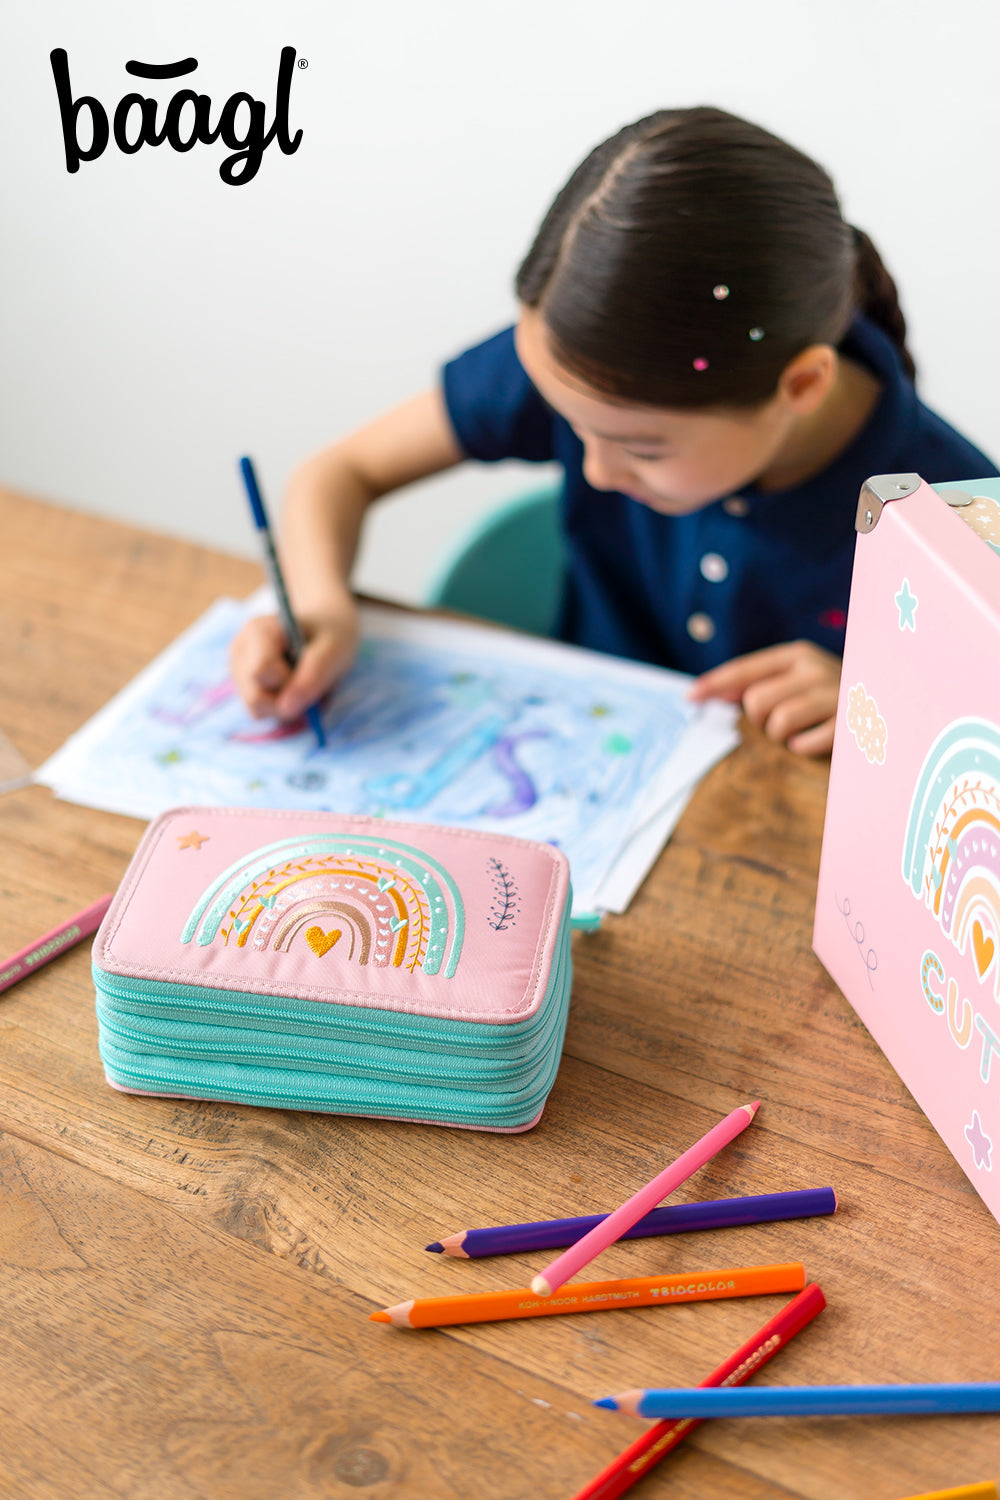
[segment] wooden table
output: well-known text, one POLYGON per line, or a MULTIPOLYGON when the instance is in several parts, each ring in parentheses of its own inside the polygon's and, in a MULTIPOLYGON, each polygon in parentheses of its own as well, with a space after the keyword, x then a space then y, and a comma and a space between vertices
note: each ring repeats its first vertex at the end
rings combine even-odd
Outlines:
MULTIPOLYGON (((1000 1230, 811 951, 811 921, 827 772, 748 733, 744 745, 707 777, 628 913, 574 939, 576 978, 564 1061, 540 1125, 510 1138, 406 1124, 121 1095, 103 1082, 86 943, 0 997, 0 1280, 2 1284, 0 1495, 14 1499, 325 1500, 329 1497, 569 1497, 641 1430, 632 1419, 590 1407, 591 1398, 634 1385, 696 1383, 788 1300, 775 1297, 407 1333, 369 1323, 368 1312, 409 1296, 526 1284, 547 1256, 457 1262, 425 1253, 424 1244, 458 1228, 613 1208, 739 1102, 764 1100, 754 1125, 677 1194, 677 1201, 834 1184, 841 1204, 833 1217, 614 1245, 599 1262, 602 1277, 801 1259, 828 1296, 828 1310, 759 1376, 762 1384, 990 1379, 1000 1374, 995 1284, 1000 1230)), ((36 766, 221 593, 246 594, 261 577, 251 563, 37 502, 0 493, 0 728, 36 766)), ((995 1476, 1000 1469, 1000 1418, 753 1419, 702 1426, 634 1492, 699 1500, 785 1496, 881 1500, 995 1476)), ((117 884, 143 830, 140 822, 63 803, 33 785, 0 798, 0 956, 12 952, 117 884)))

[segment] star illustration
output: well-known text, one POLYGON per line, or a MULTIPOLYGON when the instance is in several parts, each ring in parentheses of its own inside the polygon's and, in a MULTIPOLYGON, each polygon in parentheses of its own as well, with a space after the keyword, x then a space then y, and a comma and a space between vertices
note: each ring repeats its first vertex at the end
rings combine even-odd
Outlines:
POLYGON ((971 1123, 965 1129, 964 1134, 972 1149, 976 1167, 990 1171, 991 1167, 992 1140, 983 1131, 978 1111, 973 1110, 971 1123))
POLYGON ((199 850, 202 843, 208 841, 208 836, 202 836, 197 831, 193 831, 183 836, 177 836, 178 849, 192 848, 199 850))
POLYGON ((184 759, 182 752, 175 748, 154 757, 158 763, 166 766, 179 763, 184 759))
POLYGON ((915 632, 915 614, 918 603, 917 599, 910 590, 908 580, 904 577, 901 589, 894 597, 899 613, 899 627, 901 631, 909 629, 915 632))

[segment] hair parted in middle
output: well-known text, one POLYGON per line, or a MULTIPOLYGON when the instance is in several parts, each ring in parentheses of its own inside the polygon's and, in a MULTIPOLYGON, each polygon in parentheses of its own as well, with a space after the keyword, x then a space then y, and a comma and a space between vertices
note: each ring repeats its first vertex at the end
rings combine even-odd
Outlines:
POLYGON ((554 200, 515 279, 520 303, 541 313, 553 356, 567 372, 610 400, 671 408, 759 405, 773 395, 788 362, 811 344, 839 344, 856 310, 868 311, 895 340, 906 363, 905 328, 893 284, 870 241, 844 221, 831 177, 805 154, 757 126, 713 107, 661 110, 622 129, 589 154, 554 200), (878 283, 881 302, 868 308, 867 288, 878 283))

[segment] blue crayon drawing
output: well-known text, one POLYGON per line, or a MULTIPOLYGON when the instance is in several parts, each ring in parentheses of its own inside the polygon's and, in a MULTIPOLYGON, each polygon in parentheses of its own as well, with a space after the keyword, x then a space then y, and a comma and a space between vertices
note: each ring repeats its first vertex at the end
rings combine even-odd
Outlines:
POLYGON ((42 780, 81 802, 147 817, 173 805, 196 804, 314 809, 480 828, 552 843, 567 852, 575 891, 592 894, 628 839, 671 796, 687 788, 736 738, 707 753, 690 751, 701 711, 685 701, 686 678, 480 627, 365 609, 364 639, 355 664, 321 709, 328 744, 319 750, 307 724, 282 725, 252 719, 232 687, 228 675, 229 644, 248 611, 234 600, 220 600, 42 768, 42 780), (664 793, 664 768, 676 778, 664 793))

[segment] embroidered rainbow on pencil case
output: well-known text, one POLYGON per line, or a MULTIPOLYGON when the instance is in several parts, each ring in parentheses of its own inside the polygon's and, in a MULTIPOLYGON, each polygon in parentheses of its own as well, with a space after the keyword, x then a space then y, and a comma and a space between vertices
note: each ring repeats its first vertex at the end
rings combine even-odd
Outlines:
POLYGON ((207 946, 220 937, 224 945, 242 949, 290 952, 304 944, 318 959, 406 969, 451 978, 455 973, 461 953, 465 926, 463 902, 456 883, 440 863, 416 847, 376 837, 322 834, 285 840, 261 846, 226 868, 200 897, 182 930, 181 942, 207 946))
POLYGON ((964 954, 971 943, 979 979, 984 980, 992 964, 996 964, 993 982, 996 998, 1000 997, 1000 728, 988 721, 970 718, 951 723, 935 740, 924 761, 911 801, 901 869, 915 896, 922 899, 958 951, 964 954))

